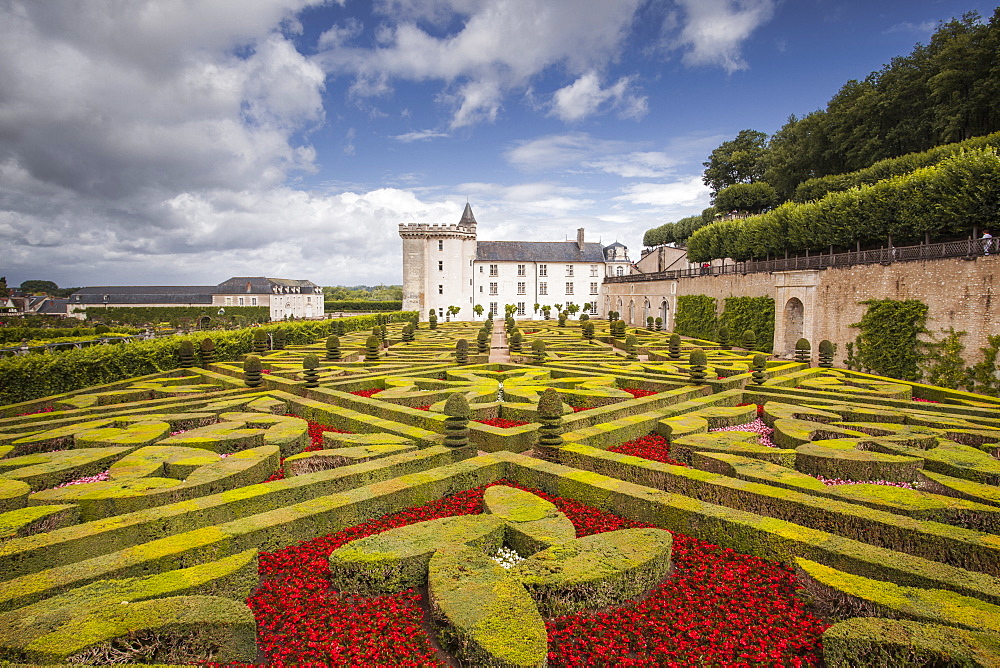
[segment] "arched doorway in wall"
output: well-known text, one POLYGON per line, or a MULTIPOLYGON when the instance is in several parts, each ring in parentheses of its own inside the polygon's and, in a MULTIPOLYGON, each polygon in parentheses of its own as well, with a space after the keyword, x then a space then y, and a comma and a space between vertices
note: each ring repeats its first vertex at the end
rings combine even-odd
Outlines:
POLYGON ((644 302, 642 318, 642 322, 641 325, 644 326, 648 323, 648 319, 651 315, 650 308, 650 303, 647 298, 644 302))
POLYGON ((635 310, 635 305, 633 300, 630 300, 628 308, 628 317, 627 321, 629 324, 634 326, 635 322, 634 314, 635 310))
POLYGON ((661 303, 660 308, 660 313, 659 317, 662 319, 662 328, 666 331, 669 327, 669 307, 668 302, 665 298, 661 303))
POLYGON ((620 297, 617 302, 616 312, 618 313, 618 317, 621 318, 623 317, 624 302, 620 297))
POLYGON ((783 315, 784 321, 784 339, 781 352, 789 356, 794 353, 795 343, 803 336, 804 330, 804 305, 798 298, 792 297, 786 302, 783 315))

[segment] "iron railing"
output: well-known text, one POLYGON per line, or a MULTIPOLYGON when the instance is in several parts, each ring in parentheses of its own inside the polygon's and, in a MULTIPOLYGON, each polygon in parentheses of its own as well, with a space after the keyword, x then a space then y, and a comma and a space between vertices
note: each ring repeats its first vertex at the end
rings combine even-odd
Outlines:
POLYGON ((621 283, 654 281, 706 276, 788 271, 872 264, 887 265, 896 262, 926 260, 960 257, 968 259, 983 255, 1000 254, 1000 237, 988 240, 977 239, 911 246, 885 248, 832 254, 822 254, 770 260, 738 262, 724 262, 720 265, 622 276, 606 277, 604 283, 621 283))

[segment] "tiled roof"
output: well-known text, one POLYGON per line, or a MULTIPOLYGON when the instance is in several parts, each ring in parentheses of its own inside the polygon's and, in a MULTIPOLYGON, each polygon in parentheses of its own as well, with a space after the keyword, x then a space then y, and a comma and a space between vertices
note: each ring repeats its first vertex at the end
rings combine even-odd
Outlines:
POLYGON ((505 241, 478 241, 477 246, 477 261, 565 262, 578 262, 601 263, 605 261, 601 244, 597 243, 584 243, 581 251, 576 241, 548 242, 505 241))

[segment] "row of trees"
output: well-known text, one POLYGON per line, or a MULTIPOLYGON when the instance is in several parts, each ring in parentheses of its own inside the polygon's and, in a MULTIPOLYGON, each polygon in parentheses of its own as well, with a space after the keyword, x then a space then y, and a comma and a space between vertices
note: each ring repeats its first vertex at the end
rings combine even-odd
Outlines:
POLYGON ((785 252, 824 251, 830 248, 848 250, 856 246, 889 239, 900 245, 961 235, 973 226, 988 227, 996 221, 1000 199, 1000 159, 994 149, 980 149, 950 157, 938 164, 901 176, 845 191, 833 192, 816 201, 803 204, 786 203, 766 213, 743 220, 718 221, 696 231, 688 241, 688 258, 695 262, 727 257, 740 261, 776 256, 785 252))
POLYGON ((403 297, 402 285, 388 285, 368 286, 360 285, 358 286, 324 286, 322 289, 325 301, 401 301, 403 297))
POLYGON ((800 117, 793 116, 772 136, 749 128, 713 150, 705 164, 703 181, 711 190, 714 207, 698 215, 648 231, 644 244, 684 243, 696 229, 711 222, 718 215, 732 212, 761 213, 790 200, 804 202, 842 187, 821 178, 860 170, 885 160, 1000 131, 1000 67, 996 67, 996 54, 1000 52, 1000 7, 986 23, 974 11, 940 25, 926 45, 918 44, 909 55, 897 57, 862 81, 849 80, 824 108, 800 117))

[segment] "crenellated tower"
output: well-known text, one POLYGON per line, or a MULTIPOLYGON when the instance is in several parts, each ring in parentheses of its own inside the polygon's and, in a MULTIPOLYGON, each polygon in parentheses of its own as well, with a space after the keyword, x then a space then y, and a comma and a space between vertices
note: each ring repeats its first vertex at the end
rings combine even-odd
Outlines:
POLYGON ((426 319, 430 309, 438 309, 441 314, 451 305, 462 308, 460 319, 471 318, 472 296, 473 261, 476 256, 476 220, 470 206, 467 202, 462 217, 456 225, 399 224, 399 234, 403 241, 403 309, 419 311, 421 319, 426 319))

